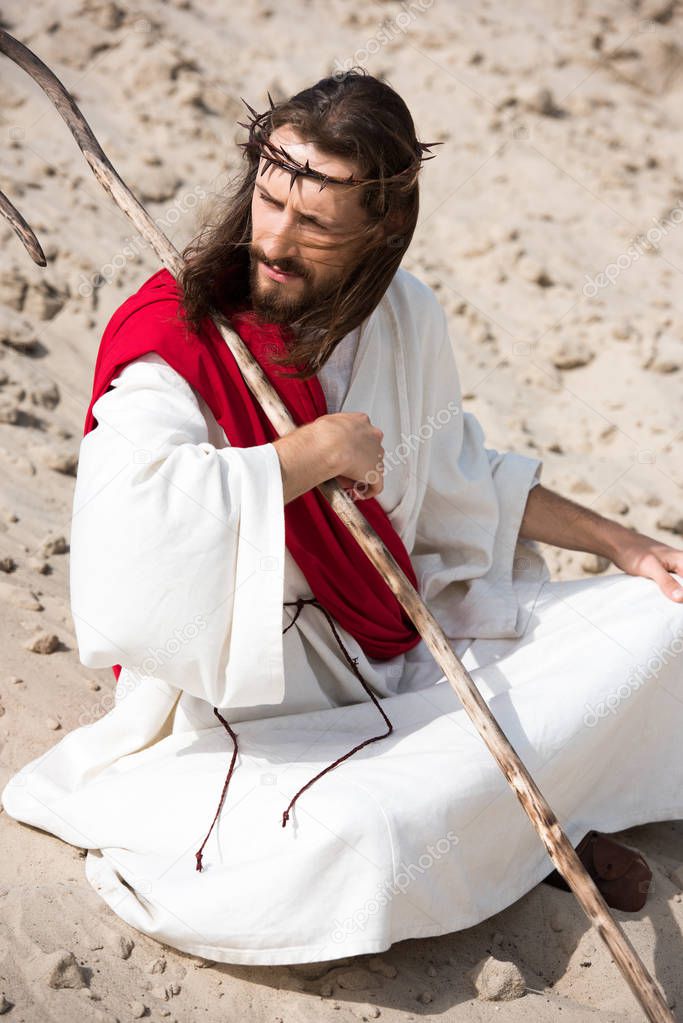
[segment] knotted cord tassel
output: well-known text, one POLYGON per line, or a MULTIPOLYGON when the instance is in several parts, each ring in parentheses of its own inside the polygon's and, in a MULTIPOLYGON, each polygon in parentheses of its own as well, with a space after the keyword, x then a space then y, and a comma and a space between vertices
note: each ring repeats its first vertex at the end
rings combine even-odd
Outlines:
POLYGON ((358 658, 352 658, 344 646, 336 628, 332 617, 326 609, 314 598, 298 598, 297 602, 285 602, 285 606, 295 605, 297 609, 293 619, 283 632, 283 634, 294 624, 304 604, 310 604, 320 609, 327 619, 335 637, 347 661, 387 724, 387 732, 368 738, 329 765, 311 779, 296 793, 283 813, 282 818, 282 827, 285 827, 290 816, 290 811, 301 794, 318 779, 368 744, 387 737, 393 732, 393 726, 374 694, 362 676, 358 668, 358 658))
POLYGON ((199 850, 195 853, 196 861, 196 870, 201 872, 203 868, 203 861, 202 852, 220 813, 234 768, 238 750, 237 736, 228 723, 222 716, 215 706, 212 711, 217 716, 232 738, 234 747, 231 762, 227 774, 216 813, 208 832, 199 850))

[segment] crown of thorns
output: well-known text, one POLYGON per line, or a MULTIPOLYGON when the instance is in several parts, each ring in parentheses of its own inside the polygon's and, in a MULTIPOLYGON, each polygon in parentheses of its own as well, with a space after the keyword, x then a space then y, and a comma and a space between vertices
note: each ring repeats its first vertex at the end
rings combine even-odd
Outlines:
POLYGON ((395 174, 378 178, 355 178, 352 173, 347 179, 325 174, 310 167, 308 158, 303 165, 291 156, 283 146, 275 146, 264 132, 264 124, 268 122, 276 105, 268 91, 270 109, 260 114, 241 97, 242 101, 248 109, 251 115, 250 122, 236 122, 250 132, 248 140, 237 145, 250 154, 257 154, 265 158, 265 163, 261 173, 261 177, 271 165, 277 165, 290 173, 290 192, 299 176, 310 177, 321 181, 319 192, 329 184, 343 184, 347 185, 376 182, 380 181, 385 183, 409 177, 416 172, 424 161, 434 158, 438 154, 422 155, 430 151, 432 146, 443 144, 442 142, 416 143, 415 157, 407 167, 395 174))

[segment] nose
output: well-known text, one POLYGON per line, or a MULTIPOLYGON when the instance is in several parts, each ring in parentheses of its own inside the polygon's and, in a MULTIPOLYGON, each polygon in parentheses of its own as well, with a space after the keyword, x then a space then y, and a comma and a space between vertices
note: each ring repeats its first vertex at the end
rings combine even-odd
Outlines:
POLYGON ((299 262, 299 251, 295 236, 291 212, 280 210, 270 219, 266 229, 260 240, 261 247, 268 261, 272 264, 289 259, 299 262))

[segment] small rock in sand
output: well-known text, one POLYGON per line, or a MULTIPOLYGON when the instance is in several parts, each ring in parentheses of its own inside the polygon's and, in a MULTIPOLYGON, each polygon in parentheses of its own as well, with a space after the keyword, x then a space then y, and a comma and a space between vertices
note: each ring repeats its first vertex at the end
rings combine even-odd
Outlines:
POLYGON ((360 968, 353 968, 337 974, 334 978, 337 985, 343 989, 356 991, 379 986, 379 982, 378 977, 367 970, 360 968))
POLYGON ((129 958, 135 946, 133 941, 128 937, 121 935, 116 935, 111 943, 116 954, 125 960, 129 958))
POLYGON ((48 562, 47 562, 41 558, 32 557, 28 559, 27 564, 30 569, 42 575, 50 574, 52 570, 48 562))
POLYGON ((137 1001, 133 1001, 130 1006, 131 1010, 131 1014, 134 1019, 141 1018, 144 1016, 147 1010, 145 1005, 141 1002, 137 1001))
POLYGON ((598 574, 603 572, 612 564, 608 558, 592 553, 585 553, 582 557, 580 563, 582 569, 586 572, 593 574, 598 574))
POLYGON ((594 353, 583 340, 577 338, 575 339, 561 341, 556 347, 551 355, 552 362, 557 369, 567 370, 577 368, 588 364, 594 357, 594 353))
POLYGON ((488 1001, 503 1001, 512 1000, 523 996, 526 991, 526 983, 523 975, 514 962, 496 959, 492 956, 488 956, 477 964, 469 975, 479 998, 488 1001))
POLYGON ((660 512, 656 522, 658 528, 671 532, 678 535, 683 535, 683 516, 679 510, 672 506, 668 506, 660 512))
POLYGON ((0 993, 0 1014, 6 1014, 13 1007, 14 1003, 13 1003, 7 999, 5 993, 0 993))
POLYGON ((147 972, 153 974, 161 974, 165 971, 167 963, 165 957, 157 957, 149 962, 146 967, 147 972))
POLYGON ((378 956, 374 956, 367 961, 366 965, 371 972, 378 973, 387 978, 392 979, 396 977, 398 971, 394 965, 386 962, 385 960, 378 956))
POLYGON ((51 654, 57 650, 60 646, 60 639, 55 633, 41 632, 31 639, 25 646, 29 651, 43 655, 51 654))
POLYGON ((49 409, 53 409, 60 403, 60 392, 56 383, 51 382, 33 386, 30 392, 30 397, 33 404, 49 409))
POLYGON ((17 569, 17 563, 11 556, 7 556, 0 559, 0 571, 10 574, 17 569))
POLYGON ((57 989, 74 989, 87 987, 88 983, 83 972, 74 955, 70 950, 59 949, 54 952, 47 954, 44 958, 44 967, 43 972, 48 986, 57 989))
POLYGON ((20 418, 20 410, 15 400, 3 396, 0 400, 0 422, 14 425, 18 423, 20 418))
POLYGON ((49 536, 44 539, 38 553, 44 557, 49 557, 53 555, 67 553, 69 550, 69 545, 63 535, 57 536, 49 536))
POLYGON ((564 919, 562 915, 559 911, 554 911, 550 917, 550 926, 552 930, 559 933, 564 930, 564 919))
POLYGON ((47 444, 31 446, 30 451, 31 456, 48 468, 66 475, 76 476, 78 461, 78 451, 70 448, 47 444))

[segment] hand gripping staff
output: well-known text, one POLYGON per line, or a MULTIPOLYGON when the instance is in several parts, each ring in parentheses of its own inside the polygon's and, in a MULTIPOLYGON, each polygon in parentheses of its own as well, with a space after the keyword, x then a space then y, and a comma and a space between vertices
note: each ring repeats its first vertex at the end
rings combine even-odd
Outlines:
MULTIPOLYGON (((648 1019, 657 1023, 675 1023, 663 995, 597 889, 540 790, 504 734, 470 676, 448 644, 445 634, 386 547, 337 481, 328 480, 318 487, 391 589, 428 646, 531 821, 554 864, 571 888, 586 914, 601 937, 648 1019)), ((97 179, 152 247, 166 268, 176 279, 183 265, 182 257, 163 234, 111 165, 70 94, 46 65, 33 52, 0 27, 0 51, 30 75, 44 91, 66 123, 97 179)), ((292 432, 297 426, 253 356, 233 329, 213 321, 232 353, 249 387, 280 436, 292 432)), ((42 249, 30 226, 0 191, 0 210, 18 235, 34 262, 40 266, 48 265, 42 249)))

